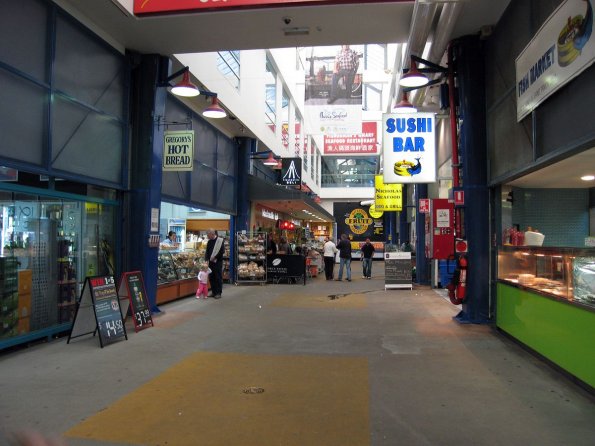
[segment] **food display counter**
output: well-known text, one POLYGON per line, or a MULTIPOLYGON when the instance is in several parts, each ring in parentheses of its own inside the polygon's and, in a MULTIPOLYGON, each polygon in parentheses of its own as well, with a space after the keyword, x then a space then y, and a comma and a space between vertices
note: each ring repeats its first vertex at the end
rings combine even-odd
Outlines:
POLYGON ((496 326, 591 387, 595 387, 595 331, 595 249, 515 246, 503 246, 498 253, 498 268, 496 326))
POLYGON ((197 279, 199 264, 199 260, 195 251, 190 251, 180 252, 168 250, 160 250, 158 256, 158 270, 157 305, 196 293, 198 284, 197 279))

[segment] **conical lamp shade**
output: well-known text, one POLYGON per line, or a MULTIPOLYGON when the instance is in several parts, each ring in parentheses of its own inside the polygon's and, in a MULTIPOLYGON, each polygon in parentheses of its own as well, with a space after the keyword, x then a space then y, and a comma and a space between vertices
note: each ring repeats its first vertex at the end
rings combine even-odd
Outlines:
POLYGON ((277 161, 274 157, 274 156, 273 152, 269 152, 268 158, 262 162, 264 163, 262 164, 269 166, 275 166, 277 165, 277 161))
POLYGON ((398 103, 395 106, 393 111, 396 113, 416 113, 417 109, 409 102, 408 97, 408 93, 404 91, 402 96, 402 100, 398 103))
POLYGON ((184 71, 182 81, 175 85, 171 90, 172 93, 178 96, 189 97, 194 97, 200 94, 198 87, 191 82, 189 76, 189 71, 184 71))
POLYGON ((399 81, 399 84, 404 87, 420 87, 426 85, 429 81, 426 75, 422 73, 417 69, 417 65, 415 60, 411 59, 410 69, 407 73, 403 75, 399 81))
POLYGON ((225 111, 219 104, 218 99, 215 95, 212 99, 211 105, 204 110, 202 114, 208 118, 224 118, 227 116, 225 111))

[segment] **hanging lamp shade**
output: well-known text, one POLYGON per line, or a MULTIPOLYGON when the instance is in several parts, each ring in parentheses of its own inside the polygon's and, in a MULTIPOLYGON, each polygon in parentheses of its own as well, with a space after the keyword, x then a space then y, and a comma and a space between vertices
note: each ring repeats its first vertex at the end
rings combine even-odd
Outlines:
POLYGON ((429 80, 427 76, 419 71, 416 64, 415 60, 411 59, 410 68, 408 72, 403 75, 399 81, 399 84, 404 87, 411 88, 415 88, 423 86, 428 84, 429 80))
POLYGON ((402 100, 398 103, 395 106, 393 111, 396 113, 415 113, 417 112, 417 108, 416 108, 409 102, 408 98, 408 94, 405 90, 402 95, 402 100))
POLYGON ((281 170, 282 168, 282 162, 280 158, 278 161, 277 159, 277 164, 274 166, 273 167, 274 170, 281 170))
POLYGON ((177 84, 172 87, 171 92, 177 96, 190 97, 194 97, 200 94, 198 87, 191 82, 189 76, 189 71, 185 71, 183 74, 182 80, 177 84))
POLYGON ((225 118, 227 115, 224 109, 219 105, 218 99, 216 96, 212 96, 211 105, 204 110, 202 114, 208 118, 225 118))
POLYGON ((267 159, 263 161, 263 164, 269 166, 275 166, 277 165, 277 161, 274 157, 274 155, 272 151, 270 151, 267 159))

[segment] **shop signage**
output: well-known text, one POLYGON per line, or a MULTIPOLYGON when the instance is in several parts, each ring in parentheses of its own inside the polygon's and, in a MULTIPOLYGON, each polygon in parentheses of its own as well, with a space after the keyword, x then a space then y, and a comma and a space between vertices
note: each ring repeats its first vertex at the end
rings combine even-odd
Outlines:
POLYGON ((419 213, 425 214, 430 212, 430 199, 419 199, 419 213))
POLYGON ((69 343, 71 339, 85 335, 99 333, 100 347, 114 342, 123 337, 127 339, 126 331, 121 311, 120 303, 113 276, 86 277, 76 309, 75 315, 67 343, 69 343))
POLYGON ((163 165, 163 171, 193 171, 194 147, 194 130, 185 130, 183 131, 164 131, 164 138, 163 165))
POLYGON ((304 286, 306 282, 306 264, 305 257, 300 255, 273 255, 271 256, 267 256, 267 278, 274 282, 278 282, 282 279, 287 279, 291 278, 304 280, 304 286))
POLYGON ((402 184, 385 184, 383 180, 383 175, 375 175, 375 210, 380 212, 389 211, 402 211, 402 184))
POLYGON ((385 289, 398 288, 412 288, 412 275, 411 252, 384 252, 385 268, 385 289))
POLYGON ((178 0, 174 1, 170 0, 134 0, 133 10, 135 15, 166 13, 188 11, 220 10, 225 9, 237 9, 249 7, 278 7, 301 6, 305 4, 313 4, 317 5, 330 4, 348 4, 357 2, 350 0, 178 0))
POLYGON ((363 208, 359 202, 335 202, 333 205, 333 214, 337 223, 337 238, 342 234, 346 234, 352 242, 363 241, 368 237, 372 241, 384 241, 384 227, 382 218, 375 218, 366 210, 369 208, 363 208))
POLYGON ((377 155, 379 145, 377 137, 377 122, 363 122, 361 133, 352 135, 324 135, 324 155, 343 155, 347 154, 356 155, 377 155))
POLYGON ((301 158, 282 158, 282 167, 279 180, 279 184, 284 185, 301 185, 302 173, 302 162, 301 158))
POLYGON ((384 183, 409 183, 413 184, 422 183, 432 183, 436 181, 436 153, 435 130, 435 118, 433 113, 413 113, 411 114, 383 114, 383 177, 384 183))
POLYGON ((130 308, 136 332, 149 327, 153 326, 152 316, 149 307, 142 274, 139 270, 132 272, 127 272, 123 273, 120 283, 118 295, 122 299, 127 298, 127 300, 122 300, 121 303, 126 303, 125 308, 122 308, 122 314, 125 315, 128 313, 128 308, 130 308))
POLYGON ((382 217, 384 212, 383 211, 379 211, 377 210, 375 205, 373 204, 369 206, 369 211, 368 211, 371 217, 377 219, 382 217))
POLYGON ((273 211, 263 208, 262 211, 262 216, 266 218, 274 220, 278 220, 279 218, 279 214, 273 211))
POLYGON ((453 194, 454 198, 454 202, 455 206, 464 206, 465 202, 464 197, 464 191, 462 190, 454 190, 453 194))
POLYGON ((593 23, 593 0, 565 0, 548 18, 527 46, 516 59, 516 79, 517 121, 521 121, 525 117, 553 93, 587 68, 595 61, 595 44, 591 36, 593 23))

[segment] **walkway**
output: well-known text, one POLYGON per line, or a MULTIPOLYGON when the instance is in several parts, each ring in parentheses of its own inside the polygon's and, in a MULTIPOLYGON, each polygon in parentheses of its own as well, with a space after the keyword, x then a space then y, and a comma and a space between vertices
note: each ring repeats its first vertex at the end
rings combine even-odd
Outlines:
POLYGON ((460 325, 451 320, 458 310, 436 292, 424 286, 409 290, 384 290, 380 262, 374 262, 374 280, 363 280, 356 262, 353 282, 330 282, 319 276, 305 285, 225 286, 222 300, 188 298, 163 306, 164 313, 155 318, 155 327, 136 333, 129 328, 129 339, 100 349, 98 339, 85 336, 67 345, 65 338, 0 356, 0 428, 3 432, 24 429, 63 435, 69 446, 142 445, 256 446, 535 445, 595 445, 595 400, 563 377, 488 326, 460 325))

